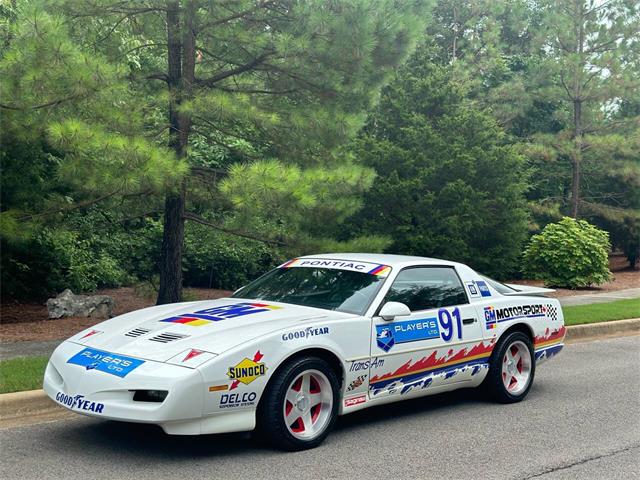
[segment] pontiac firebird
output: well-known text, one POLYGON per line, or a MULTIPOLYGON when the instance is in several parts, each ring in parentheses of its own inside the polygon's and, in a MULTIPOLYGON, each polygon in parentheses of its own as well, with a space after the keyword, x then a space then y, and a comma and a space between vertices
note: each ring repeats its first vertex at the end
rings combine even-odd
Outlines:
POLYGON ((323 254, 292 259, 267 273, 227 298, 157 306, 121 315, 83 331, 63 342, 52 355, 44 376, 44 391, 57 403, 77 413, 106 419, 157 424, 168 434, 192 435, 256 430, 272 444, 284 450, 299 450, 319 445, 334 425, 336 417, 372 406, 468 387, 480 386, 498 402, 507 403, 522 401, 531 388, 537 365, 561 351, 565 333, 562 310, 557 300, 543 296, 550 290, 497 283, 462 264, 430 258, 368 254, 323 254))

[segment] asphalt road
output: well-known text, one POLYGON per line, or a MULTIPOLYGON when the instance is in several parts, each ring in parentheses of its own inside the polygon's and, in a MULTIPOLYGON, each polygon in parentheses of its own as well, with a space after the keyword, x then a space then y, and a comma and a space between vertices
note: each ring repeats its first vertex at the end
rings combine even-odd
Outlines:
POLYGON ((103 421, 82 418, 0 430, 0 478, 25 480, 46 478, 103 479, 221 479, 230 480, 253 479, 361 478, 480 479, 640 479, 640 335, 568 345, 558 357, 539 368, 534 386, 524 403, 506 406, 485 402, 475 392, 468 390, 375 408, 343 417, 325 444, 312 451, 284 454, 256 444, 245 435, 189 437, 171 437, 154 427, 103 421))

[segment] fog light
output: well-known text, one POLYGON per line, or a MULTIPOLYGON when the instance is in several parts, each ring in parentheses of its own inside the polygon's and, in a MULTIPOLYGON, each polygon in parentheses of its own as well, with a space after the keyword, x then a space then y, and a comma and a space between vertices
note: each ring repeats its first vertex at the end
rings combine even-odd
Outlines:
POLYGON ((168 391, 162 390, 135 390, 133 398, 134 401, 145 402, 149 402, 162 403, 168 395, 168 391))

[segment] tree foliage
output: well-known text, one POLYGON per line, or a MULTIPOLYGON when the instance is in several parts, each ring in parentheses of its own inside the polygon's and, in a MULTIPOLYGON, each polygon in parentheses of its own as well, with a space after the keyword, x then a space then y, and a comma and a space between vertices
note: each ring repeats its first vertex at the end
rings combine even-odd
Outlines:
POLYGON ((365 195, 365 206, 355 219, 365 231, 384 233, 393 239, 389 252, 448 258, 466 262, 486 273, 503 277, 516 271, 521 246, 525 239, 527 215, 523 197, 527 176, 524 161, 508 143, 508 139, 489 113, 466 102, 451 70, 433 63, 429 47, 423 47, 400 71, 390 86, 384 90, 380 103, 354 148, 355 155, 362 159, 379 174, 373 186, 365 195))

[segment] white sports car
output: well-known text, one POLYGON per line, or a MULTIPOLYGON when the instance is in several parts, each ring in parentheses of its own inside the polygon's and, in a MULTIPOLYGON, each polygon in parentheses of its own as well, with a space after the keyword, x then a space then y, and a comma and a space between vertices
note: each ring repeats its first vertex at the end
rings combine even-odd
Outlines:
POLYGON ((501 284, 483 276, 463 264, 429 258, 367 254, 325 254, 292 259, 224 299, 155 306, 116 317, 79 333, 61 344, 51 356, 44 378, 44 390, 54 401, 78 413, 107 419, 158 424, 169 434, 189 435, 258 430, 273 444, 283 449, 296 450, 317 446, 327 435, 338 416, 372 406, 482 384, 497 401, 505 403, 522 401, 531 387, 537 365, 562 350, 565 331, 562 311, 557 300, 540 296, 550 290, 501 284))

